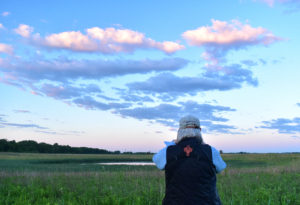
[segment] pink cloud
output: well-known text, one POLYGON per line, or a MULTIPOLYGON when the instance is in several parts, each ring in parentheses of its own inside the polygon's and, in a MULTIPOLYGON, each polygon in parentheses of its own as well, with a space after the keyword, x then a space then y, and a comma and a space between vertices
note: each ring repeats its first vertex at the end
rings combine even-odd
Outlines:
MULTIPOLYGON (((38 34, 31 36, 31 41, 35 44, 50 48, 63 49, 82 52, 99 52, 109 54, 117 53, 122 52, 133 52, 138 49, 155 49, 160 50, 168 54, 171 54, 179 50, 184 49, 184 46, 179 44, 180 43, 170 41, 158 42, 150 38, 148 38, 142 33, 135 31, 127 29, 122 29, 108 28, 104 29, 97 27, 86 29, 86 34, 79 31, 69 31, 58 33, 51 34, 47 36, 42 37, 38 34)), ((33 29, 26 25, 20 25, 18 29, 15 30, 16 32, 24 37, 28 38, 33 29)))
POLYGON ((160 49, 161 50, 162 50, 167 53, 172 53, 178 50, 184 49, 184 46, 179 44, 175 42, 167 41, 166 41, 162 43, 156 43, 156 47, 160 49))
POLYGON ((13 54, 13 47, 11 45, 0 43, 0 53, 2 53, 11 54, 9 55, 13 54))
POLYGON ((94 27, 94 28, 87 29, 87 34, 93 38, 101 41, 108 42, 112 42, 130 44, 142 44, 145 38, 144 34, 134 31, 127 29, 122 29, 108 28, 104 30, 98 27, 94 27))
POLYGON ((243 24, 236 20, 229 22, 216 20, 212 20, 212 26, 206 26, 200 27, 194 30, 188 30, 182 34, 183 38, 191 45, 200 46, 212 46, 217 47, 222 46, 226 46, 227 48, 234 47, 246 46, 256 44, 262 44, 267 45, 279 40, 281 39, 276 36, 266 29, 260 27, 254 28, 247 24, 243 24))
POLYGON ((44 46, 58 48, 68 49, 78 51, 93 51, 97 50, 97 46, 89 37, 84 35, 80 32, 70 31, 72 32, 64 32, 57 34, 52 34, 48 36, 41 40, 43 42, 44 46))
POLYGON ((31 37, 30 36, 33 31, 33 27, 31 27, 25 24, 20 24, 18 28, 14 29, 15 32, 25 38, 31 37))
POLYGON ((182 36, 187 42, 189 45, 203 47, 204 51, 202 54, 203 59, 207 62, 205 66, 211 70, 217 71, 224 69, 224 64, 227 62, 225 57, 228 51, 232 50, 245 49, 251 46, 255 46, 260 45, 266 46, 281 40, 283 39, 274 35, 271 31, 261 27, 252 27, 251 25, 242 23, 237 20, 233 20, 229 22, 216 20, 212 20, 212 26, 203 26, 198 28, 194 30, 189 30, 183 33, 182 36))
POLYGON ((275 0, 259 0, 265 3, 271 7, 274 5, 275 0))
MULTIPOLYGON (((275 3, 286 4, 299 4, 300 2, 300 0, 259 0, 260 1, 266 3, 268 6, 273 7, 275 3)), ((258 1, 256 0, 254 0, 256 1, 258 1)))
POLYGON ((3 11, 1 15, 5 17, 11 14, 9 13, 11 12, 6 11, 4 13, 3 11))

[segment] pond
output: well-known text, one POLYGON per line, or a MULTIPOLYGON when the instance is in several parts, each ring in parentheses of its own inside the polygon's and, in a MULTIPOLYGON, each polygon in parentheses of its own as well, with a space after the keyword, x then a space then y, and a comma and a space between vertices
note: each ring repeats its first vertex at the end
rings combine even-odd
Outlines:
POLYGON ((139 166, 152 166, 156 165, 152 162, 110 162, 108 163, 97 163, 95 164, 104 165, 124 165, 139 166))

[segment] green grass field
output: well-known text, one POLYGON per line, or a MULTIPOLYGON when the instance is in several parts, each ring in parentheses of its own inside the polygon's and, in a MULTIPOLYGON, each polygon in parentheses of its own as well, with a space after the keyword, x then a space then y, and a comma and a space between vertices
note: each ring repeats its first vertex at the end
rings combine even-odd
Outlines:
MULTIPOLYGON (((152 156, 148 155, 87 155, 65 154, 35 154, 13 153, 0 153, 0 204, 15 205, 35 204, 39 205, 48 204, 126 204, 130 205, 137 204, 160 204, 164 195, 164 173, 153 166, 109 166, 94 164, 96 162, 144 161, 151 161, 152 156)), ((218 185, 219 194, 224 205, 234 204, 253 205, 257 204, 266 205, 281 204, 300 205, 300 154, 226 154, 222 155, 228 166, 226 170, 218 175, 218 185)))

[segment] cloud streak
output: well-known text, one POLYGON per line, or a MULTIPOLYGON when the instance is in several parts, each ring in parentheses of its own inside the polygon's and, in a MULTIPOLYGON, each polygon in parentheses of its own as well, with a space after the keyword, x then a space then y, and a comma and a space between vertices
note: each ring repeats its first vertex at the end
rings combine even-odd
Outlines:
POLYGON ((142 60, 114 60, 110 61, 102 60, 73 60, 65 59, 45 60, 41 59, 37 60, 26 61, 18 59, 13 60, 2 60, 0 63, 0 71, 10 76, 12 76, 16 79, 22 79, 39 81, 42 80, 48 80, 62 82, 69 80, 84 79, 94 79, 98 80, 107 77, 112 77, 133 74, 143 74, 151 72, 172 71, 180 69, 187 65, 188 61, 181 58, 167 58, 160 60, 152 60, 148 59, 142 60))
MULTIPOLYGON (((58 134, 61 135, 78 135, 76 136, 86 133, 82 131, 74 131, 76 130, 70 131, 63 131, 59 132, 51 130, 50 128, 41 126, 37 124, 31 123, 15 123, 7 122, 6 120, 2 119, 2 116, 7 116, 5 115, 1 115, 0 113, 0 128, 14 127, 22 129, 27 129, 34 128, 34 131, 38 133, 42 133, 54 135, 58 134)), ((24 110, 14 110, 15 113, 30 113, 30 111, 24 110)))
POLYGON ((26 110, 14 110, 15 113, 32 113, 30 111, 26 110))
POLYGON ((18 34, 25 38, 28 38, 33 44, 44 47, 48 48, 59 49, 63 49, 78 52, 98 52, 106 54, 125 53, 131 53, 139 49, 154 49, 162 51, 167 54, 171 54, 179 50, 184 49, 184 46, 176 42, 170 41, 158 42, 150 38, 147 38, 144 34, 140 32, 127 29, 104 28, 94 27, 86 29, 84 34, 80 31, 67 31, 59 33, 55 33, 42 37, 38 33, 31 35, 33 28, 28 25, 20 24, 18 28, 14 30, 18 34))
MULTIPOLYGON (((26 128, 35 128, 45 130, 43 129, 48 129, 47 127, 43 127, 36 124, 30 124, 14 123, 10 123, 3 119, 2 118, 1 116, 6 116, 4 115, 0 115, 0 128, 11 127, 26 128)), ((20 110, 16 110, 17 112, 19 111, 23 112, 27 112, 28 111, 20 110)))
POLYGON ((3 125, 4 127, 8 127, 6 126, 11 127, 26 128, 33 128, 44 129, 48 129, 47 127, 43 127, 36 124, 26 124, 14 123, 0 122, 0 125, 3 125))
POLYGON ((239 88, 241 87, 243 83, 246 83, 253 86, 257 86, 258 82, 253 76, 252 71, 242 68, 241 65, 236 64, 224 68, 221 70, 216 72, 207 70, 205 73, 198 77, 183 77, 177 76, 171 73, 162 73, 150 78, 143 82, 135 82, 126 84, 130 90, 134 91, 138 91, 146 93, 163 93, 175 95, 195 94, 201 91, 208 91, 215 90, 224 91, 239 88))
POLYGON ((118 109, 127 108, 131 106, 131 104, 129 103, 108 103, 100 102, 89 96, 85 96, 83 97, 77 98, 72 101, 72 102, 80 107, 82 107, 86 109, 93 110, 97 109, 102 110, 107 110, 118 109))
POLYGON ((269 121, 265 121, 261 122, 265 125, 259 127, 262 128, 269 129, 273 129, 278 131, 278 133, 289 134, 300 134, 300 118, 298 117, 296 117, 292 119, 282 118, 280 118, 269 121))
POLYGON ((229 107, 215 105, 205 104, 199 104, 194 101, 189 101, 185 102, 181 102, 177 105, 164 103, 157 106, 151 107, 142 107, 119 109, 114 112, 124 117, 130 117, 141 120, 153 120, 166 126, 173 127, 177 127, 178 121, 181 117, 188 114, 192 114, 198 117, 201 121, 206 130, 212 132, 218 132, 220 131, 229 133, 231 130, 236 129, 234 126, 219 124, 221 122, 226 122, 229 120, 217 115, 224 112, 231 112, 236 110, 229 107), (218 124, 213 123, 218 121, 218 124))
POLYGON ((47 84, 43 84, 41 88, 38 90, 35 91, 41 93, 42 93, 49 97, 52 97, 56 99, 71 99, 77 97, 79 97, 86 94, 92 95, 93 94, 97 94, 102 92, 98 86, 94 84, 90 84, 86 86, 77 87, 69 85, 59 85, 47 84))

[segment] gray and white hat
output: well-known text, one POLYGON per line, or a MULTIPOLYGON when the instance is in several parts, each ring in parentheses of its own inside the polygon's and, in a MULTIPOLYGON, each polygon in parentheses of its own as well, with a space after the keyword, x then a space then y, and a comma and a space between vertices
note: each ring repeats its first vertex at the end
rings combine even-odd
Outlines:
POLYGON ((202 140, 201 130, 200 126, 200 122, 198 118, 191 115, 188 115, 181 118, 179 123, 179 127, 177 135, 177 142, 181 141, 183 138, 192 137, 196 137, 202 140))

